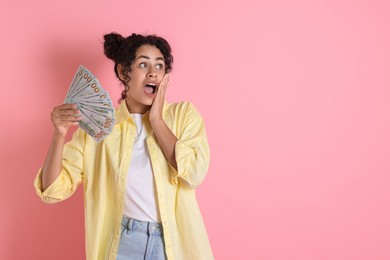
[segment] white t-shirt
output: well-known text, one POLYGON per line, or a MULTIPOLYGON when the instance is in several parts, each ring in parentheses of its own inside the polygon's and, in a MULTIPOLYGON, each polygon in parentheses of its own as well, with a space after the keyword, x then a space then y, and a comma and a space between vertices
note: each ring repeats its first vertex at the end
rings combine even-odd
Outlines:
POLYGON ((161 223, 160 215, 158 211, 157 200, 157 194, 149 153, 147 149, 146 138, 146 131, 142 122, 142 114, 130 114, 136 124, 137 132, 137 136, 134 143, 132 156, 130 166, 128 172, 126 191, 125 193, 124 210, 123 215, 132 218, 142 221, 149 221, 161 223))

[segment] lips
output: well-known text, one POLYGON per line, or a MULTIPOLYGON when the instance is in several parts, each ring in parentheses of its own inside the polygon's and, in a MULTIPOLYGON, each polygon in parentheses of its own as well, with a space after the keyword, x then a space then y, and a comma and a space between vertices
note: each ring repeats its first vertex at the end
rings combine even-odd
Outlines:
POLYGON ((147 83, 145 86, 145 92, 149 94, 154 94, 157 88, 157 84, 153 83, 147 83))

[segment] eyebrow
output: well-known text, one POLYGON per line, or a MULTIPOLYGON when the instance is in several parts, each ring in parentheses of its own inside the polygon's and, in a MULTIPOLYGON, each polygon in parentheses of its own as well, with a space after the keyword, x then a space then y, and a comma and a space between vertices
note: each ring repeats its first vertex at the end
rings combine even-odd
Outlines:
MULTIPOLYGON (((150 57, 144 55, 141 55, 135 59, 137 60, 141 58, 147 59, 150 60, 150 57)), ((156 60, 160 60, 164 61, 164 58, 162 57, 157 57, 156 60)))

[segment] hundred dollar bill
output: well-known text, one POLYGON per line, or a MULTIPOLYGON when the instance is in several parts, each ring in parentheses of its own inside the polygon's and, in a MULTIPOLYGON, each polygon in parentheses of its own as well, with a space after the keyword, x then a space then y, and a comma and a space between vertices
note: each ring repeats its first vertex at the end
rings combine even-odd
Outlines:
POLYGON ((79 127, 85 131, 97 141, 101 141, 111 133, 115 120, 115 110, 111 99, 106 91, 101 86, 97 78, 89 71, 85 67, 80 66, 77 71, 70 86, 64 102, 69 103, 76 104, 80 112, 82 119, 79 123, 79 127))

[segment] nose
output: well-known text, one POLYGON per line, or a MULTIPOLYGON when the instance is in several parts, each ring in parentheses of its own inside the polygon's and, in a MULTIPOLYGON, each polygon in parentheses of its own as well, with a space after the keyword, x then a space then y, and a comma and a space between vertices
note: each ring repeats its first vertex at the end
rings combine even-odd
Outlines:
POLYGON ((157 75, 156 70, 152 67, 151 67, 148 72, 147 76, 148 78, 152 78, 157 77, 157 75))

